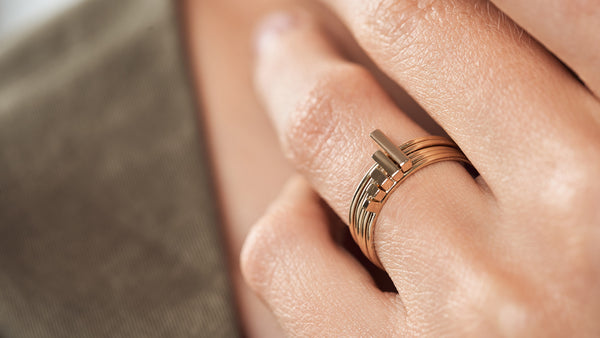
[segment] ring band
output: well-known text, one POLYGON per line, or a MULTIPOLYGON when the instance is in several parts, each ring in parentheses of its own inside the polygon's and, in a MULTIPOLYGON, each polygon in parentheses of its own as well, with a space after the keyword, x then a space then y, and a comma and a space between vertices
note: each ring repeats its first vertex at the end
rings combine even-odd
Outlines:
POLYGON ((376 163, 371 167, 358 186, 351 202, 349 217, 350 231, 355 241, 368 259, 379 267, 383 268, 375 250, 373 239, 375 224, 380 211, 391 192, 410 175, 420 169, 431 164, 443 161, 456 161, 471 165, 469 161, 455 143, 446 138, 438 136, 429 136, 411 140, 398 147, 378 129, 370 133, 371 138, 378 144, 381 149, 375 152, 372 156, 376 163))

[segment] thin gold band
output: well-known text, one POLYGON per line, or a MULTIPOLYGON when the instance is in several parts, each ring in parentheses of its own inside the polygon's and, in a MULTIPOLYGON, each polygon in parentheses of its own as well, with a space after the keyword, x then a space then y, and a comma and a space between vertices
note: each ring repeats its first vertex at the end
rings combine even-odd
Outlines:
POLYGON ((373 154, 374 164, 363 178, 357 188, 351 203, 349 218, 350 231, 355 241, 369 260, 382 269, 383 267, 376 253, 373 238, 376 220, 387 198, 395 188, 414 172, 431 164, 443 161, 456 161, 471 165, 469 161, 455 143, 446 138, 438 136, 429 136, 411 140, 397 147, 379 130, 371 132, 371 136, 381 149, 373 154))

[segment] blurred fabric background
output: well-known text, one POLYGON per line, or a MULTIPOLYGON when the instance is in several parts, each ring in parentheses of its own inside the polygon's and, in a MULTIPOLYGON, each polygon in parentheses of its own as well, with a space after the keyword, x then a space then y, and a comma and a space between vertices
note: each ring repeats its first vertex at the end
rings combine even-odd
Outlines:
POLYGON ((176 3, 165 0, 70 0, 36 1, 0 0, 0 337, 141 337, 238 336, 238 331, 218 224, 218 215, 195 101, 188 77, 187 63, 181 42, 176 3))
POLYGON ((0 41, 16 36, 19 36, 30 30, 35 29, 36 26, 42 25, 54 17, 62 15, 61 13, 73 7, 84 0, 54 0, 50 1, 44 0, 29 0, 25 1, 19 0, 0 0, 0 41))

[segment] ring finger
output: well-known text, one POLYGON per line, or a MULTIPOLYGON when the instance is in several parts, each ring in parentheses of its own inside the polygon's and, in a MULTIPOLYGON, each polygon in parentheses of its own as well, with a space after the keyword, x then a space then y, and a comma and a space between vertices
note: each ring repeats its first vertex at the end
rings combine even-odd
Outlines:
MULTIPOLYGON (((295 13, 294 15, 280 14, 270 18, 262 29, 258 43, 256 82, 281 139, 285 153, 299 170, 342 219, 347 220, 350 203, 356 185, 372 163, 370 156, 377 148, 368 137, 370 131, 381 127, 397 144, 426 134, 422 129, 397 109, 367 71, 357 65, 347 62, 340 56, 306 15, 295 13)), ((378 256, 394 282, 406 306, 422 295, 445 294, 444 287, 455 287, 454 277, 465 274, 461 269, 468 254, 455 248, 472 247, 472 239, 480 231, 469 227, 489 211, 484 193, 463 167, 455 162, 444 162, 422 169, 401 185, 391 196, 379 217, 374 238, 378 256)), ((420 310, 431 311, 420 298, 420 310)))

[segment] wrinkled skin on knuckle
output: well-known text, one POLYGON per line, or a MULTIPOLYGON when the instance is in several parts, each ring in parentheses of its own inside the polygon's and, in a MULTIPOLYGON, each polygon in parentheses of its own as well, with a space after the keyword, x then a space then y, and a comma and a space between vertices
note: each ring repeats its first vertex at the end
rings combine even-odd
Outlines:
POLYGON ((422 48, 415 46, 424 42, 416 43, 419 36, 418 31, 422 25, 421 20, 425 13, 412 1, 377 0, 369 3, 368 8, 362 13, 357 35, 369 49, 382 52, 387 51, 402 51, 402 58, 408 58, 408 55, 416 55, 422 48))
POLYGON ((433 47, 454 34, 452 26, 448 24, 447 29, 442 31, 430 28, 442 25, 457 7, 457 1, 427 0, 378 0, 365 2, 365 8, 361 8, 361 13, 358 13, 359 21, 357 32, 358 37, 371 49, 384 53, 393 51, 393 55, 385 55, 399 63, 403 63, 402 59, 417 59, 419 55, 426 52, 432 54, 433 47))
MULTIPOLYGON (((360 6, 356 14, 357 20, 356 35, 363 46, 393 74, 411 73, 418 76, 424 72, 430 76, 438 77, 440 82, 450 80, 471 83, 478 80, 474 76, 465 77, 473 67, 480 67, 481 81, 486 81, 495 76, 491 68, 480 60, 495 59, 503 52, 499 49, 479 48, 478 44, 497 39, 518 40, 524 44, 523 31, 487 0, 448 1, 440 0, 378 0, 364 2, 365 6, 360 6), (465 60, 463 69, 457 69, 461 64, 456 59, 465 60), (453 72, 441 71, 447 69, 455 69, 453 72), (464 41, 474 42, 469 44, 464 41)), ((439 91, 438 95, 444 95, 445 91, 439 91)), ((407 88, 414 91, 419 88, 407 88)))
POLYGON ((316 157, 327 156, 322 153, 328 151, 323 146, 327 137, 337 122, 336 112, 332 109, 331 102, 331 92, 327 89, 328 85, 323 85, 314 89, 299 103, 290 116, 282 140, 282 144, 284 153, 287 158, 298 167, 303 168, 310 168, 316 157))
POLYGON ((295 108, 290 115, 282 140, 284 154, 300 169, 310 169, 318 168, 320 162, 329 160, 331 153, 344 133, 348 132, 350 124, 345 121, 348 105, 352 103, 347 93, 360 93, 360 87, 364 85, 366 77, 371 76, 363 68, 353 64, 341 64, 322 72, 317 76, 318 80, 314 84, 298 102, 295 108))

